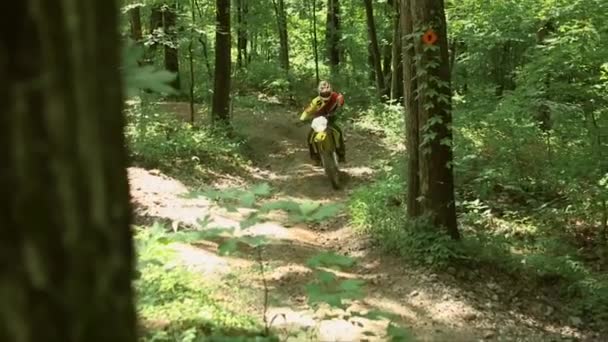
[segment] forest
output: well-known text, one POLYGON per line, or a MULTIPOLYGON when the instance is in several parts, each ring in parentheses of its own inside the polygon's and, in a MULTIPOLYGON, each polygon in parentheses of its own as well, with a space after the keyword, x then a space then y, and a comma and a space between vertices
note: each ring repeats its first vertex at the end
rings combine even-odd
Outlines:
POLYGON ((608 0, 78 0, 22 0, 3 3, 0 32, 0 187, 5 195, 0 202, 0 342, 155 341, 608 341, 608 20, 608 0))

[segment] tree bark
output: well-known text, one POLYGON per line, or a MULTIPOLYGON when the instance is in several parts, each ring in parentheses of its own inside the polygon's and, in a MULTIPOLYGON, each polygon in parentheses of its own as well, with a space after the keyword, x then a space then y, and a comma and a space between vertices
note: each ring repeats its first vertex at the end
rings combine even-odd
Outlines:
POLYGON ((413 32, 413 19, 411 9, 411 0, 401 1, 401 24, 403 31, 402 41, 403 59, 404 100, 406 129, 406 143, 408 156, 407 203, 407 213, 409 218, 413 219, 419 217, 422 213, 419 200, 420 194, 419 155, 419 147, 420 143, 419 134, 419 108, 416 93, 417 86, 414 41, 410 36, 413 32))
POLYGON ((319 71, 319 58, 318 47, 317 24, 317 0, 312 0, 312 11, 311 15, 312 21, 312 31, 311 33, 312 37, 312 41, 313 53, 315 61, 315 68, 316 84, 319 84, 320 80, 319 71))
MULTIPOLYGON (((213 71, 211 67, 209 58, 208 53, 208 46, 207 39, 206 35, 202 35, 198 37, 198 39, 201 44, 203 55, 203 59, 204 59, 207 72, 209 79, 213 79, 213 71)), ((196 8, 200 18, 204 18, 206 16, 205 15, 197 0, 193 0, 194 4, 196 8)))
POLYGON ((341 29, 340 6, 339 0, 328 0, 327 5, 326 39, 328 60, 332 75, 336 75, 339 71, 339 67, 341 58, 341 29))
MULTIPOLYGON (((162 10, 163 4, 156 4, 151 7, 151 10, 149 20, 150 31, 149 34, 154 35, 156 30, 163 28, 163 14, 162 10)), ((157 47, 158 43, 157 45, 154 40, 150 46, 150 49, 153 50, 157 47)))
POLYGON ((391 93, 391 100, 396 101, 400 101, 403 96, 403 73, 402 46, 402 31, 400 23, 400 0, 393 0, 394 16, 394 25, 393 23, 394 32, 392 48, 392 62, 391 93))
POLYGON ((130 30, 131 38, 134 42, 139 43, 143 40, 141 16, 140 6, 137 6, 130 9, 128 13, 129 15, 130 30))
POLYGON ((229 117, 231 78, 231 51, 230 16, 230 0, 216 0, 216 35, 215 66, 214 89, 212 108, 212 118, 214 122, 220 122, 224 124, 229 124, 229 117))
POLYGON ((289 71, 289 47, 287 25, 287 20, 284 0, 272 0, 273 4, 277 21, 277 25, 279 37, 280 47, 279 54, 280 64, 284 71, 289 71))
POLYGON ((381 98, 385 91, 384 74, 382 68, 382 64, 380 51, 377 39, 376 29, 374 19, 372 0, 364 0, 367 22, 368 32, 368 36, 370 41, 372 62, 373 62, 376 85, 378 96, 381 98))
POLYGON ((236 0, 237 10, 237 67, 240 69, 247 65, 248 58, 247 48, 248 38, 247 18, 248 14, 248 5, 246 0, 236 0))
POLYGON ((195 87, 194 55, 193 47, 194 47, 195 28, 196 20, 196 11, 195 0, 191 0, 190 3, 191 19, 192 21, 190 29, 189 45, 188 46, 190 74, 189 96, 190 122, 193 127, 195 124, 195 101, 194 97, 195 87))
POLYGON ((0 200, 0 341, 28 342, 49 341, 102 341, 131 342, 136 340, 136 322, 132 286, 134 254, 130 229, 131 217, 126 155, 123 131, 124 123, 117 8, 114 0, 66 2, 31 0, 8 2, 2 6, 3 19, 0 26, 0 129, 0 187, 4 194, 0 200))
POLYGON ((412 0, 411 9, 414 20, 413 27, 423 32, 434 31, 438 39, 435 43, 423 43, 422 39, 416 39, 414 43, 417 62, 417 88, 421 149, 419 153, 420 189, 423 213, 428 214, 432 217, 436 226, 445 228, 450 236, 455 239, 460 238, 456 218, 453 169, 452 136, 451 126, 452 118, 450 74, 445 13, 443 0, 412 0))
POLYGON ((171 42, 164 45, 164 57, 165 69, 176 74, 176 78, 171 82, 171 86, 176 90, 181 90, 180 74, 179 71, 178 40, 176 30, 176 21, 177 17, 174 6, 165 6, 163 13, 163 28, 165 33, 171 42))

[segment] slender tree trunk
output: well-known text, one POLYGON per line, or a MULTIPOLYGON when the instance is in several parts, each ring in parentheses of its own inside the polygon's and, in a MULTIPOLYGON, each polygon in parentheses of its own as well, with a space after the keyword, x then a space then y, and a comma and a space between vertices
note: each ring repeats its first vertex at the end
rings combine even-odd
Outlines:
POLYGON ((181 88, 179 69, 178 42, 176 30, 176 21, 177 17, 174 6, 165 6, 163 13, 163 28, 165 33, 169 38, 171 44, 165 44, 164 51, 164 57, 165 69, 176 74, 176 78, 172 81, 171 86, 176 90, 180 90, 181 88))
POLYGON ((0 341, 23 342, 54 341, 102 341, 131 342, 136 340, 136 322, 132 286, 134 254, 130 229, 131 217, 122 107, 117 4, 114 0, 69 2, 31 0, 10 2, 2 6, 3 19, 0 28, 0 137, 0 188, 4 194, 0 200, 0 341))
POLYGON ((242 0, 235 0, 236 10, 236 21, 237 43, 237 69, 242 69, 244 65, 243 60, 243 56, 241 48, 241 34, 243 17, 242 8, 242 0))
MULTIPOLYGON (((209 79, 213 79, 213 72, 211 67, 210 62, 208 51, 208 47, 207 38, 204 34, 200 36, 199 35, 198 40, 201 44, 202 50, 207 72, 209 79)), ((205 18, 204 12, 203 12, 201 7, 197 0, 193 0, 198 13, 200 18, 205 18)))
POLYGON ((312 27, 311 31, 312 41, 313 53, 315 61, 315 66, 316 84, 319 84, 320 80, 319 71, 319 57, 318 48, 317 25, 317 0, 312 0, 312 11, 311 15, 312 23, 312 27))
POLYGON ((214 88, 212 108, 212 117, 215 122, 221 122, 224 124, 229 124, 229 117, 231 82, 231 51, 230 16, 230 0, 216 0, 216 36, 214 88))
MULTIPOLYGON (((158 30, 163 28, 163 21, 162 4, 154 4, 151 8, 149 19, 149 35, 154 36, 158 35, 158 30)), ((153 41, 145 51, 144 56, 144 64, 153 64, 154 55, 158 46, 158 44, 153 41)))
POLYGON ((131 39, 135 42, 140 43, 143 39, 141 16, 140 6, 132 7, 128 12, 129 18, 131 39))
POLYGON ((371 42, 368 42, 367 47, 368 52, 368 56, 367 60, 369 73, 368 75, 370 83, 374 83, 376 82, 375 61, 373 50, 371 42))
POLYGON ((402 46, 402 31, 400 23, 400 0, 394 0, 393 4, 394 8, 394 32, 392 48, 392 62, 391 93, 391 100, 396 101, 400 101, 403 96, 403 73, 402 46))
POLYGON ((274 8, 277 21, 278 32, 279 36, 280 47, 279 56, 281 66, 285 71, 289 71, 289 45, 288 41, 287 20, 284 0, 272 0, 274 8))
POLYGON ((376 86, 379 98, 383 96, 385 89, 384 76, 382 68, 380 51, 377 39, 376 30, 374 19, 372 0, 364 0, 367 22, 368 32, 368 36, 370 41, 371 49, 371 55, 374 67, 375 75, 376 86))
MULTIPOLYGON (((163 27, 163 21, 162 4, 155 4, 155 5, 151 7, 150 17, 149 22, 150 20, 150 34, 153 34, 155 30, 156 30, 163 27)), ((156 44, 153 44, 152 47, 156 47, 156 44)))
POLYGON ((459 232, 457 228, 453 172, 452 133, 451 129, 452 119, 450 75, 445 13, 443 0, 413 0, 411 6, 412 14, 414 18, 413 27, 425 32, 432 30, 436 35, 437 41, 424 44, 422 39, 416 39, 414 43, 417 62, 417 85, 419 120, 421 147, 419 156, 420 176, 420 187, 423 213, 431 215, 436 226, 445 228, 450 236, 455 239, 459 239, 459 232), (434 44, 437 48, 427 48, 434 44))
POLYGON ((419 147, 420 143, 419 132, 419 108, 416 93, 417 86, 416 73, 415 53, 413 45, 415 41, 409 36, 414 33, 413 24, 413 19, 411 9, 411 0, 401 1, 401 24, 403 31, 402 41, 403 59, 404 98, 405 102, 406 141, 408 157, 407 202, 407 213, 409 218, 418 218, 422 213, 419 200, 420 194, 419 155, 419 147))
POLYGON ((193 127, 195 123, 195 110, 194 106, 195 102, 194 97, 195 83, 194 60, 193 46, 194 44, 195 29, 194 29, 196 22, 196 11, 195 0, 190 0, 191 19, 192 21, 190 31, 190 36, 188 48, 189 55, 190 73, 190 85, 189 89, 190 97, 190 122, 193 127))
POLYGON ((247 44, 248 38, 247 25, 248 5, 246 0, 236 0, 237 9, 236 13, 237 23, 237 68, 242 69, 247 63, 248 58, 247 55, 247 44))
POLYGON ((332 75, 338 74, 341 57, 341 29, 340 8, 340 4, 339 0, 327 0, 327 5, 326 38, 328 60, 332 75))
MULTIPOLYGON (((382 54, 381 52, 383 70, 386 88, 384 90, 384 94, 390 96, 390 90, 389 88, 391 84, 392 66, 392 44, 384 44, 382 48, 382 54)), ((387 41, 391 41, 391 37, 387 37, 387 41)))

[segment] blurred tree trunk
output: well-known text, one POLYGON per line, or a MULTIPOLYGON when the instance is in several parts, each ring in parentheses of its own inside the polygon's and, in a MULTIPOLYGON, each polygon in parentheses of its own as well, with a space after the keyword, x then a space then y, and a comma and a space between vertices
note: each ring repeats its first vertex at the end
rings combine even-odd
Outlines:
POLYGON ((312 36, 312 40, 313 52, 315 60, 315 68, 316 84, 320 83, 319 68, 319 58, 318 47, 317 24, 317 0, 312 0, 311 16, 312 26, 311 32, 312 36))
POLYGON ((289 47, 287 25, 287 20, 284 0, 272 0, 275 12, 277 23, 279 38, 280 47, 279 54, 280 64, 284 71, 289 71, 289 47))
POLYGON ((384 93, 385 88, 384 75, 382 68, 382 60, 378 43, 374 18, 372 0, 364 0, 367 22, 368 33, 368 37, 370 41, 371 52, 370 56, 374 67, 374 72, 377 91, 380 98, 384 93))
POLYGON ((129 18, 131 39, 135 42, 140 43, 143 38, 141 16, 140 6, 132 7, 128 12, 129 18))
POLYGON ((215 57, 214 88, 212 108, 212 119, 216 122, 229 123, 230 91, 231 93, 231 51, 230 10, 230 0, 216 0, 216 40, 215 57))
POLYGON ((369 73, 368 76, 371 83, 375 83, 376 81, 376 74, 375 67, 376 69, 373 50, 371 42, 368 42, 367 47, 368 52, 368 56, 367 60, 369 73))
POLYGON ((164 47, 164 57, 165 69, 176 74, 176 78, 172 81, 171 86, 176 90, 180 90, 181 86, 179 70, 179 63, 178 48, 179 44, 176 29, 176 24, 177 14, 174 6, 165 6, 163 12, 163 28, 168 40, 164 47))
POLYGON ((326 33, 327 55, 332 75, 338 74, 341 57, 341 33, 340 0, 327 0, 327 10, 326 33))
POLYGON ((400 0, 394 0, 393 2, 394 14, 394 21, 393 25, 394 33, 392 47, 392 64, 391 91, 391 100, 400 101, 403 96, 403 73, 402 46, 402 31, 400 23, 400 0))
POLYGON ((245 67, 248 61, 248 54, 247 50, 248 42, 248 24, 247 20, 248 12, 248 5, 246 0, 236 0, 237 10, 237 66, 239 69, 245 67))
POLYGON ((116 0, 101 1, 83 0, 77 3, 39 0, 4 2, 0 30, 0 150, 0 186, 4 194, 0 200, 0 280, 0 341, 23 342, 56 341, 102 341, 131 342, 136 340, 136 322, 132 286, 134 254, 130 226, 131 221, 129 189, 126 170, 127 160, 123 130, 124 124, 118 24, 116 0))

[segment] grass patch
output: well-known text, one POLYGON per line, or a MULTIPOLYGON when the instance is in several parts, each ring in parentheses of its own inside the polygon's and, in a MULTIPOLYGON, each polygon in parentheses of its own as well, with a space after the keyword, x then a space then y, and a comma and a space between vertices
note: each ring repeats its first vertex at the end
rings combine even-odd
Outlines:
POLYGON ((243 140, 223 130, 207 126, 193 126, 182 120, 174 113, 167 113, 152 104, 141 105, 137 104, 130 106, 128 113, 129 122, 126 128, 126 137, 132 162, 148 169, 155 168, 186 181, 191 180, 204 181, 216 178, 218 174, 225 174, 238 175, 246 173, 247 160, 241 156, 244 149, 243 140))
POLYGON ((521 283, 525 283, 546 294, 548 298, 555 298, 564 304, 563 309, 565 314, 581 318, 585 322, 594 322, 600 328, 608 319, 608 277, 600 272, 595 271, 593 267, 569 241, 543 225, 545 221, 534 213, 496 216, 490 207, 479 201, 465 202, 459 204, 460 224, 463 240, 459 242, 453 242, 443 233, 430 226, 424 218, 414 222, 407 220, 403 201, 405 178, 396 170, 403 170, 406 166, 401 162, 396 162, 374 183, 359 188, 352 196, 349 205, 352 223, 357 230, 373 237, 386 251, 438 269, 455 267, 464 271, 479 270, 484 276, 495 275, 503 277, 507 275, 521 283))
POLYGON ((276 339, 263 337, 263 327, 256 318, 229 310, 214 297, 213 289, 204 283, 201 275, 193 273, 177 262, 170 244, 165 234, 161 233, 162 227, 156 226, 150 228, 139 228, 135 237, 138 254, 138 269, 139 277, 135 282, 138 315, 143 326, 140 341, 271 341, 276 339))

